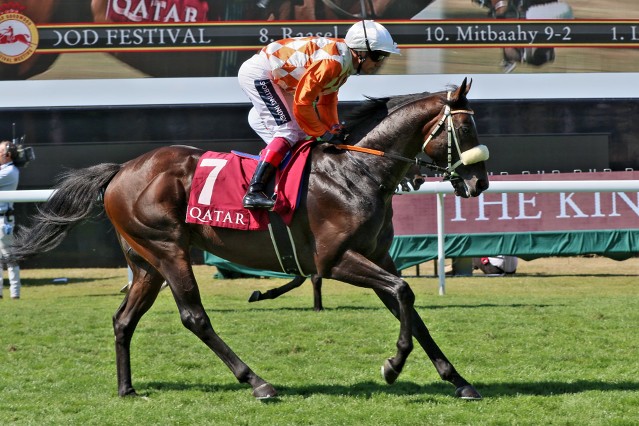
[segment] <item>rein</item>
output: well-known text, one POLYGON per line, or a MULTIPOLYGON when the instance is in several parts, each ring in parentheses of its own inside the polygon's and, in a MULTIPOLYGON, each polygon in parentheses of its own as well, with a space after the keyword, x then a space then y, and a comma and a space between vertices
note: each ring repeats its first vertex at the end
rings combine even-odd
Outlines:
POLYGON ((444 172, 448 169, 437 165, 432 162, 428 162, 418 158, 413 159, 395 154, 391 153, 387 153, 383 151, 374 149, 361 147, 352 145, 340 144, 335 145, 335 147, 342 150, 359 152, 393 159, 409 163, 414 163, 420 166, 426 167, 432 170, 437 171, 444 172))

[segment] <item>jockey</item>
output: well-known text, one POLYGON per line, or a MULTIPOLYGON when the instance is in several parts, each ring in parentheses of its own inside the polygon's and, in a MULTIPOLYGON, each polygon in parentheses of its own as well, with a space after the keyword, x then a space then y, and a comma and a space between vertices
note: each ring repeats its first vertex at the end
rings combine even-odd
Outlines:
POLYGON ((6 38, 8 43, 12 43, 14 40, 14 31, 13 27, 9 25, 7 28, 1 31, 0 30, 0 34, 4 35, 6 38))
POLYGON ((354 24, 347 32, 345 39, 320 37, 301 37, 285 39, 270 43, 241 66, 238 74, 239 84, 252 102, 253 107, 249 113, 249 124, 268 145, 261 151, 258 165, 242 203, 245 208, 273 209, 274 201, 264 193, 264 189, 282 160, 293 146, 308 135, 327 142, 338 137, 343 129, 337 114, 338 91, 351 74, 373 74, 377 72, 386 57, 399 51, 388 30, 374 21, 366 20, 354 24))

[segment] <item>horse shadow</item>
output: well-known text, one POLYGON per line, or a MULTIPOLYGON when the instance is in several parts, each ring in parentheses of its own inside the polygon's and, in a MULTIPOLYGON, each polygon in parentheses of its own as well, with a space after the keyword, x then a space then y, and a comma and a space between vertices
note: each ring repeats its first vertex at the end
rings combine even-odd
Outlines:
POLYGON ((60 278, 64 278, 63 274, 62 276, 56 277, 30 278, 22 278, 20 283, 24 286, 33 287, 53 285, 61 285, 76 284, 97 282, 109 280, 116 278, 115 276, 98 278, 93 277, 87 278, 66 278, 66 282, 56 282, 55 280, 60 278))
POLYGON ((636 277, 636 274, 632 273, 525 273, 519 274, 516 275, 527 277, 556 277, 563 278, 561 277, 570 278, 589 277, 600 278, 623 277, 636 277))
MULTIPOLYGON (((411 397, 418 397, 420 403, 441 396, 452 396, 452 388, 448 383, 438 382, 422 385, 412 382, 401 382, 390 386, 386 384, 369 381, 365 381, 348 385, 332 384, 312 384, 300 386, 290 386, 274 384, 281 397, 292 396, 299 396, 306 397, 316 395, 339 396, 347 396, 367 399, 379 395, 411 397)), ((596 380, 580 380, 571 382, 559 381, 517 382, 501 382, 497 383, 483 382, 474 383, 477 388, 485 398, 514 397, 523 395, 534 396, 551 396, 575 394, 592 391, 610 392, 619 391, 639 391, 639 382, 634 381, 608 382, 596 380)), ((194 390, 209 393, 224 391, 247 391, 247 386, 239 383, 233 384, 187 383, 171 382, 148 382, 139 384, 139 389, 146 395, 161 391, 190 391, 194 390)))

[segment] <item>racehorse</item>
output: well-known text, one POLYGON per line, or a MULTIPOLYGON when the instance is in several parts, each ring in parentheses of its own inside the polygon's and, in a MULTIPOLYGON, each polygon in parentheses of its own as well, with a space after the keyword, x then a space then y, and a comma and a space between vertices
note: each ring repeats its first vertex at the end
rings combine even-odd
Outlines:
MULTIPOLYGON (((389 248, 393 238, 392 197, 398 184, 412 163, 420 161, 443 173, 453 186, 455 194, 462 197, 476 197, 489 186, 485 163, 488 156, 487 148, 480 144, 467 95, 471 85, 465 78, 460 86, 444 92, 400 96, 370 100, 363 105, 358 117, 350 122, 349 145, 317 144, 312 148, 308 176, 303 187, 300 203, 288 227, 301 268, 309 273, 372 289, 399 321, 400 329, 396 354, 383 363, 382 374, 387 383, 395 383, 413 347, 413 336, 421 344, 441 377, 456 387, 456 395, 465 399, 481 399, 477 390, 459 374, 434 341, 414 307, 414 293, 398 273, 389 254, 389 248), (415 159, 422 150, 433 162, 415 159)), ((183 324, 205 343, 230 369, 240 383, 249 383, 257 399, 276 397, 276 389, 248 367, 215 332, 203 306, 191 265, 190 247, 194 246, 239 264, 258 269, 282 270, 268 231, 253 232, 185 223, 186 209, 195 167, 204 152, 194 147, 172 146, 159 148, 122 164, 106 163, 67 173, 55 192, 34 217, 32 227, 18 232, 12 260, 19 260, 55 248, 74 226, 93 216, 99 198, 123 245, 125 257, 134 272, 133 283, 113 318, 119 396, 136 395, 131 378, 130 343, 137 324, 153 304, 165 279, 173 293, 183 324)))
MULTIPOLYGON (((499 19, 524 19, 528 10, 532 7, 534 7, 556 3, 560 2, 557 0, 472 0, 476 3, 489 9, 489 16, 499 19)), ((548 16, 549 19, 554 17, 548 16)))
MULTIPOLYGON (((572 10, 568 4, 562 1, 554 0, 472 0, 480 5, 489 9, 489 16, 499 19, 573 19, 572 10)), ((521 48, 507 47, 502 50, 504 59, 502 65, 505 72, 510 72, 516 67, 517 63, 524 63, 535 66, 540 66, 546 63, 555 61, 555 49, 551 47, 535 48, 521 48)))
POLYGON ((28 45, 28 46, 32 44, 30 38, 30 34, 13 34, 10 26, 11 32, 7 31, 0 31, 0 44, 5 44, 20 43, 28 45))
POLYGON ((320 20, 324 19, 333 20, 337 19, 350 20, 373 19, 410 19, 431 4, 434 0, 378 0, 261 0, 256 3, 267 13, 264 19, 283 20, 320 20))

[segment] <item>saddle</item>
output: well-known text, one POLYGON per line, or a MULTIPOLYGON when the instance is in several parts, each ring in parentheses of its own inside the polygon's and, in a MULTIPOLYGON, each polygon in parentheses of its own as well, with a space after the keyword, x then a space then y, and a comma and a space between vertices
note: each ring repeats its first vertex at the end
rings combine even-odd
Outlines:
MULTIPOLYGON (((251 155, 234 152, 230 153, 223 153, 208 151, 202 155, 195 170, 187 207, 186 222, 233 229, 262 231, 267 230, 270 220, 268 211, 262 210, 245 209, 242 205, 242 199, 248 188, 250 180, 257 166, 257 158, 251 155)), ((285 225, 290 224, 300 199, 302 184, 306 175, 306 165, 315 139, 298 143, 291 152, 289 159, 276 173, 274 191, 275 203, 273 211, 282 218, 285 225)))

